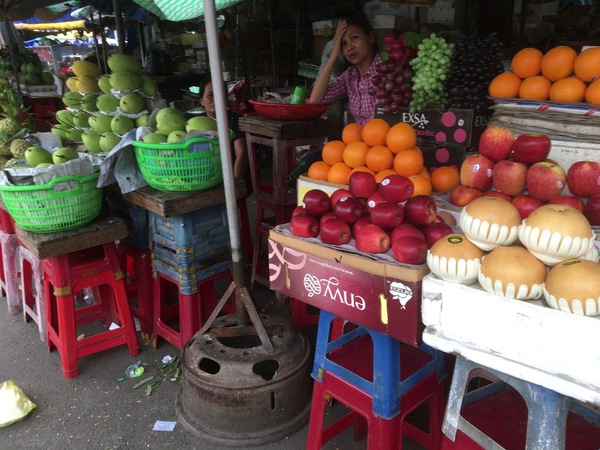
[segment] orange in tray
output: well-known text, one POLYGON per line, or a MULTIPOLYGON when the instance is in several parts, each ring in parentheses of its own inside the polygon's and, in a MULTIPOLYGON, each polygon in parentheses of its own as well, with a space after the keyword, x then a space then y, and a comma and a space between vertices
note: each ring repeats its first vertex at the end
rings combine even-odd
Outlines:
POLYGON ((354 141, 347 145, 346 146, 343 152, 343 162, 351 168, 353 168, 366 165, 366 157, 369 147, 365 142, 361 141, 354 141))
POLYGON ((511 63, 512 72, 519 77, 523 79, 540 74, 541 70, 541 64, 543 53, 538 49, 530 47, 531 48, 525 48, 517 52, 513 57, 511 63))
POLYGON ((334 140, 326 143, 322 150, 322 158, 327 164, 332 165, 338 162, 343 162, 343 152, 346 145, 345 143, 339 140, 334 140))
POLYGON ((342 132, 342 140, 345 144, 349 144, 355 141, 362 141, 362 125, 358 123, 348 123, 344 128, 342 132))
POLYGON ((362 139, 367 145, 372 146, 385 145, 388 132, 390 128, 389 124, 385 120, 378 118, 374 118, 368 122, 363 126, 362 133, 362 139))
POLYGON ((417 140, 416 133, 409 123, 402 122, 392 126, 388 132, 386 139, 386 144, 389 150, 394 153, 397 153, 401 151, 406 150, 415 146, 417 140))
POLYGON ((420 195, 430 195, 432 192, 432 186, 430 181, 425 177, 421 175, 413 175, 408 177, 413 184, 414 188, 413 196, 420 195))
POLYGON ((585 101, 594 105, 600 105, 600 78, 591 83, 586 90, 585 97, 585 101))
POLYGON ((507 71, 498 75, 493 79, 488 87, 488 92, 491 97, 516 98, 519 94, 519 90, 521 83, 521 79, 513 73, 507 71))
POLYGON ((574 64, 574 71, 576 76, 585 82, 590 82, 600 78, 600 47, 591 47, 582 51, 576 58, 574 64))
POLYGON ((450 191, 460 183, 460 174, 458 168, 454 166, 442 166, 433 170, 431 174, 431 181, 432 187, 434 192, 443 192, 450 191))
POLYGON ((519 97, 524 99, 535 100, 547 100, 549 96, 549 92, 551 87, 551 82, 543 76, 539 75, 537 76, 532 76, 527 78, 522 81, 519 90, 519 97))
POLYGON ((544 76, 551 81, 555 81, 570 76, 573 72, 575 60, 577 56, 577 52, 569 46, 557 46, 545 53, 541 62, 541 71, 544 76))
POLYGON ((576 77, 567 77, 554 82, 550 88, 549 93, 549 99, 553 101, 566 102, 581 102, 585 99, 586 85, 583 81, 576 77))
POLYGON ((335 164, 329 169, 327 177, 327 181, 334 183, 344 184, 348 184, 348 179, 352 169, 343 162, 340 162, 335 164))
POLYGON ((418 174, 425 164, 421 150, 417 147, 412 148, 399 152, 395 155, 393 166, 397 173, 407 177, 418 174))
POLYGON ((385 146, 379 145, 370 148, 366 155, 366 164, 371 170, 375 172, 379 172, 383 170, 390 169, 393 165, 394 156, 392 152, 385 146))
POLYGON ((330 165, 323 161, 315 161, 309 168, 307 173, 307 177, 319 180, 328 180, 328 173, 331 167, 330 165))

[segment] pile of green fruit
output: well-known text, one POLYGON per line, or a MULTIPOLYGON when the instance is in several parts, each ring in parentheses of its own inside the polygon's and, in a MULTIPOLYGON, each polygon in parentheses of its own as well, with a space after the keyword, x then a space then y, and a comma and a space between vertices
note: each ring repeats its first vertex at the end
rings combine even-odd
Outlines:
POLYGON ((81 140, 89 153, 109 153, 120 141, 122 136, 134 128, 147 125, 149 116, 145 106, 147 97, 155 97, 157 93, 156 86, 151 78, 143 74, 141 66, 133 57, 123 54, 113 54, 107 59, 111 74, 101 75, 99 67, 95 63, 87 61, 76 61, 72 67, 75 77, 67 79, 67 87, 72 90, 62 97, 67 109, 57 113, 58 124, 53 127, 52 132, 59 135, 63 140, 72 141, 81 140))
POLYGON ((217 131, 217 122, 212 118, 205 116, 196 116, 187 120, 183 112, 175 108, 169 107, 165 107, 153 112, 152 117, 152 121, 150 128, 152 133, 143 136, 142 142, 153 144, 179 142, 185 139, 187 133, 194 130, 203 131, 217 131))
MULTIPOLYGON (((19 70, 17 74, 19 83, 26 86, 49 85, 54 85, 54 76, 46 69, 36 53, 29 50, 15 52, 16 66, 19 70)), ((0 52, 0 76, 5 77, 15 75, 14 70, 14 65, 10 57, 9 49, 5 46, 0 52)))
POLYGON ((37 168, 45 168, 50 167, 56 164, 61 164, 71 160, 79 158, 78 152, 73 147, 62 147, 57 149, 52 153, 39 146, 29 146, 24 153, 24 157, 28 164, 37 168))

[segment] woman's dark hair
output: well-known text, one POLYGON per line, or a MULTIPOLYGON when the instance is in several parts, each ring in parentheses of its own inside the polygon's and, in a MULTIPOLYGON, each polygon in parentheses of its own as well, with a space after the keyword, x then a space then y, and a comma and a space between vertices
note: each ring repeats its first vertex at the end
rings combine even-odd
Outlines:
MULTIPOLYGON (((363 30, 367 36, 375 31, 371 23, 364 13, 363 11, 359 10, 344 18, 348 25, 356 26, 363 30)), ((375 54, 378 54, 377 41, 373 44, 375 54)))
POLYGON ((210 73, 205 73, 200 80, 199 85, 199 93, 200 97, 203 97, 206 88, 208 84, 210 84, 212 81, 210 73))

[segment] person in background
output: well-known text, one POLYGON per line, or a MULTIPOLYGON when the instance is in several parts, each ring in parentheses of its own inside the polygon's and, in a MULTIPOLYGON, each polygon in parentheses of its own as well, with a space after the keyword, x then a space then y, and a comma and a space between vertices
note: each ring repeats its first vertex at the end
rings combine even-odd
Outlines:
MULTIPOLYGON (((234 178, 246 181, 247 190, 251 191, 251 183, 249 183, 248 156, 245 135, 239 128, 239 117, 234 113, 228 110, 228 124, 229 128, 233 134, 231 141, 231 146, 234 154, 233 155, 234 164, 233 169, 234 178)), ((213 84, 209 76, 206 76, 201 82, 199 87, 200 103, 204 109, 207 116, 216 119, 215 103, 214 98, 213 84)))
POLYGON ((349 110, 355 120, 363 125, 373 118, 377 101, 376 96, 368 93, 372 83, 372 77, 379 71, 382 61, 377 53, 375 33, 370 22, 361 11, 360 12, 339 21, 333 41, 333 46, 327 62, 318 76, 313 87, 309 101, 311 103, 329 104, 337 100, 347 97, 349 110), (339 76, 330 82, 330 79, 340 53, 350 66, 339 76))

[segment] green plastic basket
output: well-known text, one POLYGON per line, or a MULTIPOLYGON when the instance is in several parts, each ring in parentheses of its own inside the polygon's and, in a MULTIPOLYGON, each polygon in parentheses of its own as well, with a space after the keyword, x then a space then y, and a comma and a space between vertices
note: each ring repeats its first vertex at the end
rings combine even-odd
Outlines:
POLYGON ((204 190, 220 184, 223 179, 218 139, 212 139, 201 137, 195 137, 183 143, 163 144, 152 144, 134 141, 133 145, 137 161, 143 176, 150 186, 160 191, 175 192, 184 192, 204 190))
POLYGON ((51 182, 41 185, 15 186, 8 186, 0 185, 0 194, 7 210, 18 226, 25 230, 40 233, 49 233, 77 228, 94 220, 101 213, 103 195, 101 188, 97 188, 97 183, 100 173, 98 172, 85 177, 68 176, 55 178, 51 182))

